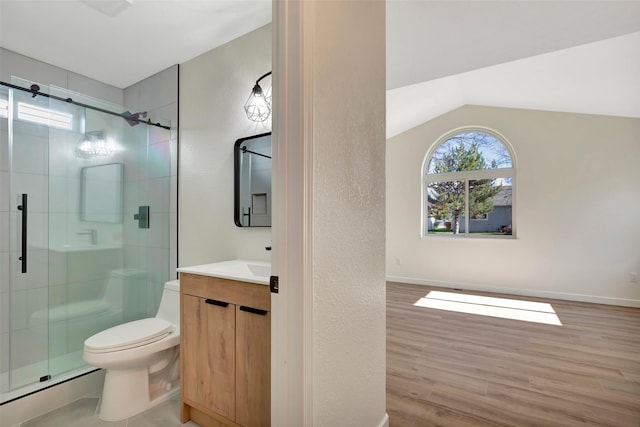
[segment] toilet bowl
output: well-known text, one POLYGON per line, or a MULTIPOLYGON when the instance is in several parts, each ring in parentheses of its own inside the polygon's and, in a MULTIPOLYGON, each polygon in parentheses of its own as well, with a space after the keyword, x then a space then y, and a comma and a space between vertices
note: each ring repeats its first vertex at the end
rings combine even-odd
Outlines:
POLYGON ((179 344, 180 340, 179 307, 179 283, 176 279, 165 284, 158 311, 155 317, 137 320, 109 328, 90 337, 84 342, 83 359, 89 364, 96 367, 106 369, 105 380, 99 414, 100 419, 107 421, 115 421, 122 420, 144 411, 157 404, 167 400, 179 391, 179 344))

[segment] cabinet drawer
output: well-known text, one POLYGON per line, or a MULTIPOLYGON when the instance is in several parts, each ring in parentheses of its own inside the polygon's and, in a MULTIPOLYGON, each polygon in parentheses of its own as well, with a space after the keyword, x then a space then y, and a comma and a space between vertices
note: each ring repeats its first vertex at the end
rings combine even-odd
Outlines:
POLYGON ((244 282, 187 273, 180 273, 180 287, 183 294, 222 301, 238 305, 243 305, 262 310, 270 311, 270 291, 267 285, 244 282))

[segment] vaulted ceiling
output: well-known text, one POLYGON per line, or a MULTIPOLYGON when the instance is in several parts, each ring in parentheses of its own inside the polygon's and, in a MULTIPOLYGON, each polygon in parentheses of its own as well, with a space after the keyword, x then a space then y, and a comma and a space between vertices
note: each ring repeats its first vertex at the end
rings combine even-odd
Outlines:
POLYGON ((465 104, 471 104, 640 118, 640 1, 398 1, 390 0, 387 4, 387 136, 391 137, 465 104))
POLYGON ((640 31, 640 1, 565 1, 471 0, 426 0, 420 1, 388 0, 387 5, 387 88, 392 89, 562 49, 640 31))

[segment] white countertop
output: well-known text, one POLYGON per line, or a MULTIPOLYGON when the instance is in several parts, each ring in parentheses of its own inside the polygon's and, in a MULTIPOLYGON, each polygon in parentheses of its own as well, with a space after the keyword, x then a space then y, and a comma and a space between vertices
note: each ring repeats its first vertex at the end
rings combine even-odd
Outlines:
POLYGON ((186 273, 202 275, 240 281, 268 285, 271 268, 271 263, 263 261, 239 260, 228 261, 178 268, 177 271, 181 273, 186 273))

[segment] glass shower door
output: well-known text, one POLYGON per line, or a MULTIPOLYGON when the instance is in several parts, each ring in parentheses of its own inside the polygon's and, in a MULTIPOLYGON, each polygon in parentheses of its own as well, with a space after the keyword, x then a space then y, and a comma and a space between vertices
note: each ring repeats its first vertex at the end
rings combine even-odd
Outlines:
MULTIPOLYGON (((168 221, 164 221, 163 212, 169 212, 170 156, 154 156, 157 143, 170 137, 168 130, 153 128, 145 124, 132 125, 120 117, 86 108, 80 112, 80 133, 57 128, 50 133, 49 243, 49 353, 50 373, 53 377, 85 366, 82 356, 84 340, 95 333, 124 322, 154 315, 162 286, 168 275, 168 221), (157 256, 158 247, 167 248, 157 256)), ((80 101, 111 111, 118 108, 92 99, 80 101)), ((56 89, 64 99, 69 96, 67 91, 56 89)), ((52 105, 65 103, 52 100, 52 105)))
MULTIPOLYGON (((51 109, 47 97, 34 98, 25 92, 8 91, 8 138, 7 142, 9 195, 9 269, 10 277, 9 302, 9 389, 15 389, 29 384, 47 380, 49 371, 48 334, 48 301, 49 297, 48 278, 48 191, 49 129, 47 112, 51 109)), ((60 120, 69 117, 61 114, 60 120)))
MULTIPOLYGON (((62 100, 0 86, 0 224, 2 233, 0 237, 0 339, 0 396, 3 402, 89 370, 82 358, 84 340, 95 333, 124 322, 155 315, 165 282, 170 276, 169 259, 171 206, 171 155, 169 130, 126 120, 119 116, 65 102, 66 98, 120 113, 123 109, 55 87, 42 89, 62 100)), ((11 81, 20 86, 29 87, 31 82, 11 81)))
MULTIPOLYGON (((87 337, 123 322, 123 300, 121 280, 112 280, 113 272, 121 270, 123 265, 122 219, 123 179, 122 152, 114 146, 119 140, 119 129, 123 121, 118 117, 79 107, 73 114, 77 125, 71 129, 51 128, 49 136, 48 248, 49 278, 48 322, 49 375, 53 378, 85 366, 82 356, 84 341, 87 337)), ((71 97, 77 101, 78 95, 52 87, 52 93, 62 98, 71 97)), ((62 111, 68 103, 51 99, 51 110, 62 111)), ((92 104, 96 101, 82 99, 83 103, 92 104)))

